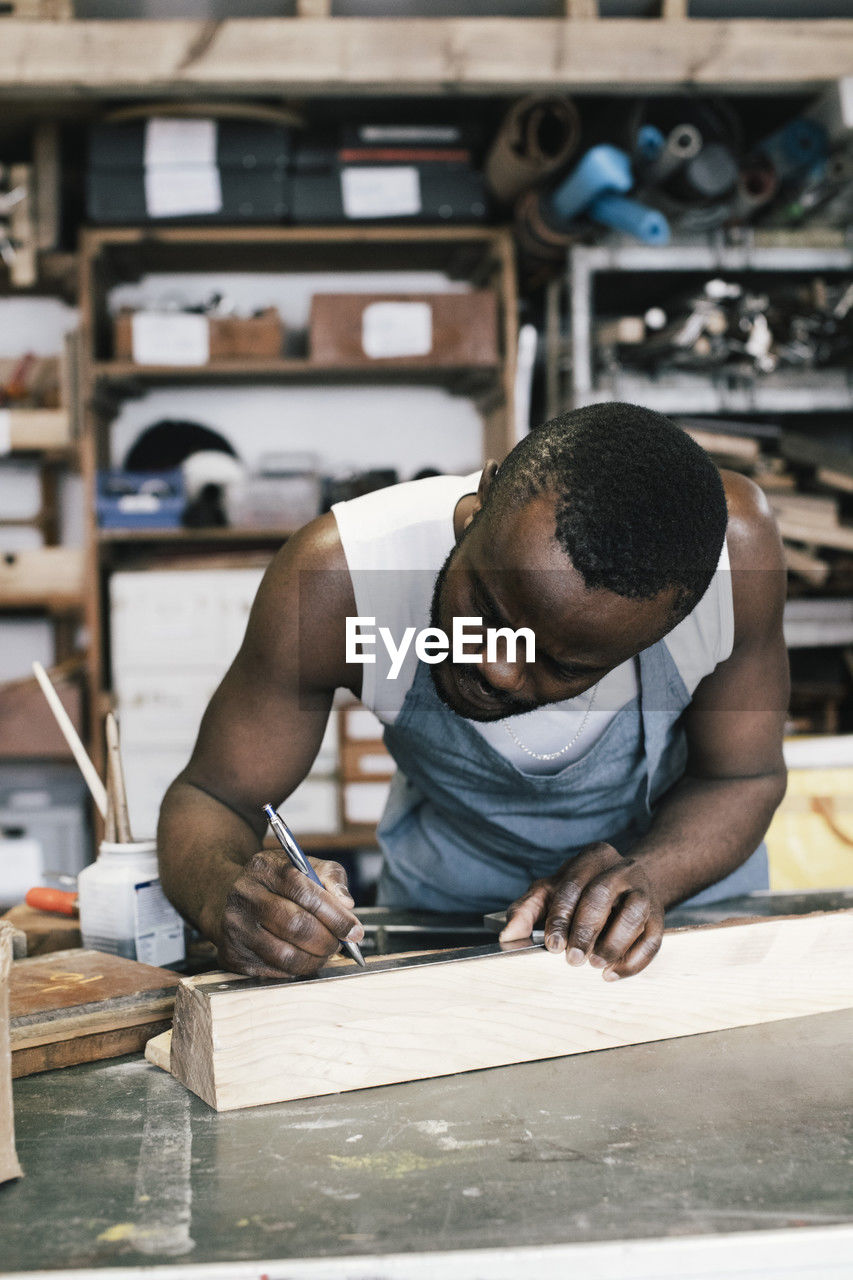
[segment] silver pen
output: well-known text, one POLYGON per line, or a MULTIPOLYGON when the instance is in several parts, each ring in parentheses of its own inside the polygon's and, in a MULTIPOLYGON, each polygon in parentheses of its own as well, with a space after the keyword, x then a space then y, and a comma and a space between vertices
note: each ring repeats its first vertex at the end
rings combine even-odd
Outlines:
MULTIPOLYGON (((271 805, 267 804, 262 807, 272 830, 293 866, 320 887, 325 888, 308 859, 285 822, 271 805)), ((366 967, 362 952, 357 944, 346 939, 340 939, 341 945, 355 962, 362 967, 366 967)))

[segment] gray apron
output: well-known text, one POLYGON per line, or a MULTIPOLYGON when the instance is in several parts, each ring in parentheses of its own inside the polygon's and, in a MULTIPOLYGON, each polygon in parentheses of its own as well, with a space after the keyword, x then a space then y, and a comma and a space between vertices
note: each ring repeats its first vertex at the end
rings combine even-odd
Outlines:
MULTIPOLYGON (((657 804, 684 773, 687 755, 685 733, 678 720, 691 698, 664 641, 639 654, 639 694, 616 714, 590 751, 555 774, 533 775, 522 772, 490 745, 471 722, 455 715, 437 698, 427 666, 421 662, 396 721, 385 728, 385 742, 398 767, 377 835, 385 857, 377 901, 386 906, 452 912, 482 912, 501 909, 520 896, 534 879, 548 875, 592 841, 607 841, 625 855, 648 829, 657 804)), ((763 844, 740 868, 692 898, 691 903, 709 902, 768 886, 767 852, 763 844)))

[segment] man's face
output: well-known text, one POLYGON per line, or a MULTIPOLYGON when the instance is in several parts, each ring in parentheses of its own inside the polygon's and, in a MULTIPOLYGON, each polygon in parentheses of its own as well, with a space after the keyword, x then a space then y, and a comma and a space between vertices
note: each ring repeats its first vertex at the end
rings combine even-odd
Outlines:
POLYGON ((672 627, 672 595, 668 590, 652 600, 634 601, 604 590, 590 590, 556 541, 554 499, 543 495, 506 514, 489 508, 478 513, 462 534, 438 575, 433 598, 431 624, 451 635, 454 616, 482 617, 484 627, 532 628, 536 639, 536 661, 526 663, 524 643, 519 644, 515 661, 510 663, 504 641, 499 641, 495 661, 488 661, 485 649, 475 664, 458 664, 448 659, 429 668, 438 696, 457 715, 485 723, 528 712, 539 706, 575 697, 599 681, 607 673, 661 638, 672 627))

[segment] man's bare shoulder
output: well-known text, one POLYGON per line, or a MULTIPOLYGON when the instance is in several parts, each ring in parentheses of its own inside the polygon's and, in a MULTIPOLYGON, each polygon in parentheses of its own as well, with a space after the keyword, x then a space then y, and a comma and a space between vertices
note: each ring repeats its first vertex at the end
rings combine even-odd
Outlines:
POLYGON ((345 661, 345 618, 356 611, 351 579, 334 516, 330 513, 317 518, 291 537, 275 556, 268 567, 254 602, 245 643, 258 660, 279 671, 287 669, 298 659, 301 678, 322 687, 334 687, 348 682, 345 661))
POLYGON ((729 518, 726 538, 732 575, 736 644, 749 636, 780 627, 786 592, 786 570, 784 554, 778 528, 764 493, 751 479, 737 473, 723 470, 722 475, 728 508, 729 518))

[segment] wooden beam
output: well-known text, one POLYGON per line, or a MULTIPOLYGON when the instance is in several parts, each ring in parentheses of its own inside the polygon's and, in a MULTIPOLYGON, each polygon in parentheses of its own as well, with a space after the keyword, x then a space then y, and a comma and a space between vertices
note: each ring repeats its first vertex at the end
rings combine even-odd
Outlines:
POLYGON ((790 86, 811 90, 848 73, 853 57, 853 21, 720 21, 461 19, 234 19, 212 24, 187 21, 148 21, 40 23, 0 18, 0 96, 60 94, 66 97, 164 95, 323 93, 514 93, 536 90, 572 91, 601 88, 628 94, 640 89, 683 90, 686 85, 768 91, 790 86))
POLYGON ((666 20, 681 20, 688 18, 688 0, 661 0, 661 17, 666 20))
POLYGON ((541 948, 314 981, 254 984, 223 973, 182 980, 177 993, 170 1063, 172 1073, 217 1110, 227 1110, 784 1019, 853 1006, 853 911, 671 932, 665 939, 661 954, 640 976, 616 983, 603 983, 600 972, 587 966, 577 969, 541 948))
POLYGON ((13 1101, 12 1093, 9 1017, 9 977, 12 965, 14 927, 10 922, 0 921, 0 1183, 20 1176, 21 1169, 17 1159, 14 1137, 13 1101))
POLYGON ((594 20, 599 17, 598 0, 564 0, 565 12, 567 18, 571 20, 594 20))

